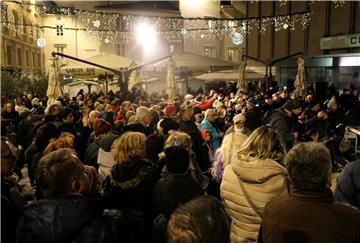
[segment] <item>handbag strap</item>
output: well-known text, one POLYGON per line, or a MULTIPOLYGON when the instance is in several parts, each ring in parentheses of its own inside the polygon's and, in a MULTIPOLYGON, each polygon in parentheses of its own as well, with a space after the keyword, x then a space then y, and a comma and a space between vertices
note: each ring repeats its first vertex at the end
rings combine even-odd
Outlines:
POLYGON ((241 179, 239 178, 240 185, 244 195, 246 199, 250 206, 261 219, 262 217, 262 212, 258 209, 257 209, 255 205, 251 200, 249 196, 241 179))

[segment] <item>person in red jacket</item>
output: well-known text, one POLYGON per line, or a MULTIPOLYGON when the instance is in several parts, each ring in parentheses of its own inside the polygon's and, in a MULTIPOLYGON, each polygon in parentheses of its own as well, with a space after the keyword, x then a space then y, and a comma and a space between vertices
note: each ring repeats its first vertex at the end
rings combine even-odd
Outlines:
POLYGON ((203 111, 204 111, 212 107, 213 104, 217 97, 217 93, 214 93, 212 97, 210 99, 206 100, 207 99, 203 96, 200 96, 196 98, 197 103, 196 106, 197 107, 201 109, 203 111))

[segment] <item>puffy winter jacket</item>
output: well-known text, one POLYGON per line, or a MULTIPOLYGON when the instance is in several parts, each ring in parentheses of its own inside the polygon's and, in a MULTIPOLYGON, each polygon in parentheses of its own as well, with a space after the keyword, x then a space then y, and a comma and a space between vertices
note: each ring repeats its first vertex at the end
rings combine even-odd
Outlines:
POLYGON ((265 205, 274 197, 288 193, 286 178, 286 168, 278 162, 270 159, 260 160, 254 157, 242 156, 235 156, 232 162, 225 168, 223 178, 221 185, 221 197, 225 208, 232 221, 231 226, 230 238, 232 242, 256 242, 261 221, 259 213, 263 212, 265 205), (251 205, 245 195, 246 193, 256 209, 256 212, 251 205), (246 192, 245 194, 240 185, 241 181, 246 192))

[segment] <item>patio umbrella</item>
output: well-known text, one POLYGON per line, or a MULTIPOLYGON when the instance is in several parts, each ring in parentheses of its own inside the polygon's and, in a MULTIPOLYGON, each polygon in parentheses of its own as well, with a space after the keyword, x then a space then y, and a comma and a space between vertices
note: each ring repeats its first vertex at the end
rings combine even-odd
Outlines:
POLYGON ((247 65, 245 60, 242 60, 239 66, 239 73, 237 85, 237 95, 241 92, 245 91, 247 90, 246 79, 245 81, 246 65, 247 65))
POLYGON ((194 72, 199 71, 203 71, 201 72, 212 70, 212 71, 217 70, 233 69, 238 67, 238 64, 237 64, 219 59, 213 58, 206 56, 190 53, 185 53, 172 56, 146 66, 145 69, 152 71, 166 70, 170 57, 176 64, 176 69, 183 69, 188 68, 186 69, 191 70, 194 72))
POLYGON ((48 100, 48 106, 52 104, 58 97, 62 92, 61 87, 60 81, 59 79, 60 67, 67 65, 62 63, 61 63, 57 57, 55 58, 51 58, 51 68, 49 69, 48 80, 48 86, 46 96, 47 94, 48 100))
POLYGON ((174 62, 171 57, 170 60, 168 62, 167 73, 166 88, 166 92, 168 95, 170 100, 176 96, 176 86, 174 74, 174 70, 175 66, 174 62))
MULTIPOLYGON (((134 86, 140 83, 140 80, 138 70, 133 70, 130 75, 128 83, 128 90, 131 91, 134 86)), ((137 65, 134 59, 133 61, 130 65, 129 69, 136 67, 137 65)))
MULTIPOLYGON (((92 65, 74 61, 73 61, 68 65, 60 70, 62 74, 64 74, 79 78, 95 78, 104 73, 110 71, 92 65)), ((103 52, 84 60, 91 62, 114 69, 119 70, 122 68, 128 68, 132 64, 133 60, 125 57, 120 56, 110 53, 103 52)))
POLYGON ((296 92, 297 96, 302 96, 306 95, 306 89, 307 91, 306 83, 304 79, 305 74, 304 65, 304 59, 302 58, 298 58, 297 62, 298 66, 298 70, 296 75, 296 79, 295 80, 294 85, 296 88, 296 92))

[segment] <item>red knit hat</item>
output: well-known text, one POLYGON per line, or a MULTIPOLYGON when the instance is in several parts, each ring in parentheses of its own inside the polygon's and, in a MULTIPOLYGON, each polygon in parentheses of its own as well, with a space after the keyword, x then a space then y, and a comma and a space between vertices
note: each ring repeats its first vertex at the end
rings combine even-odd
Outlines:
POLYGON ((164 112, 166 116, 175 115, 173 114, 176 110, 176 106, 173 104, 169 104, 165 107, 164 112))
POLYGON ((95 121, 94 125, 94 129, 95 137, 99 136, 100 135, 109 132, 111 128, 111 124, 103 119, 99 119, 95 121))

